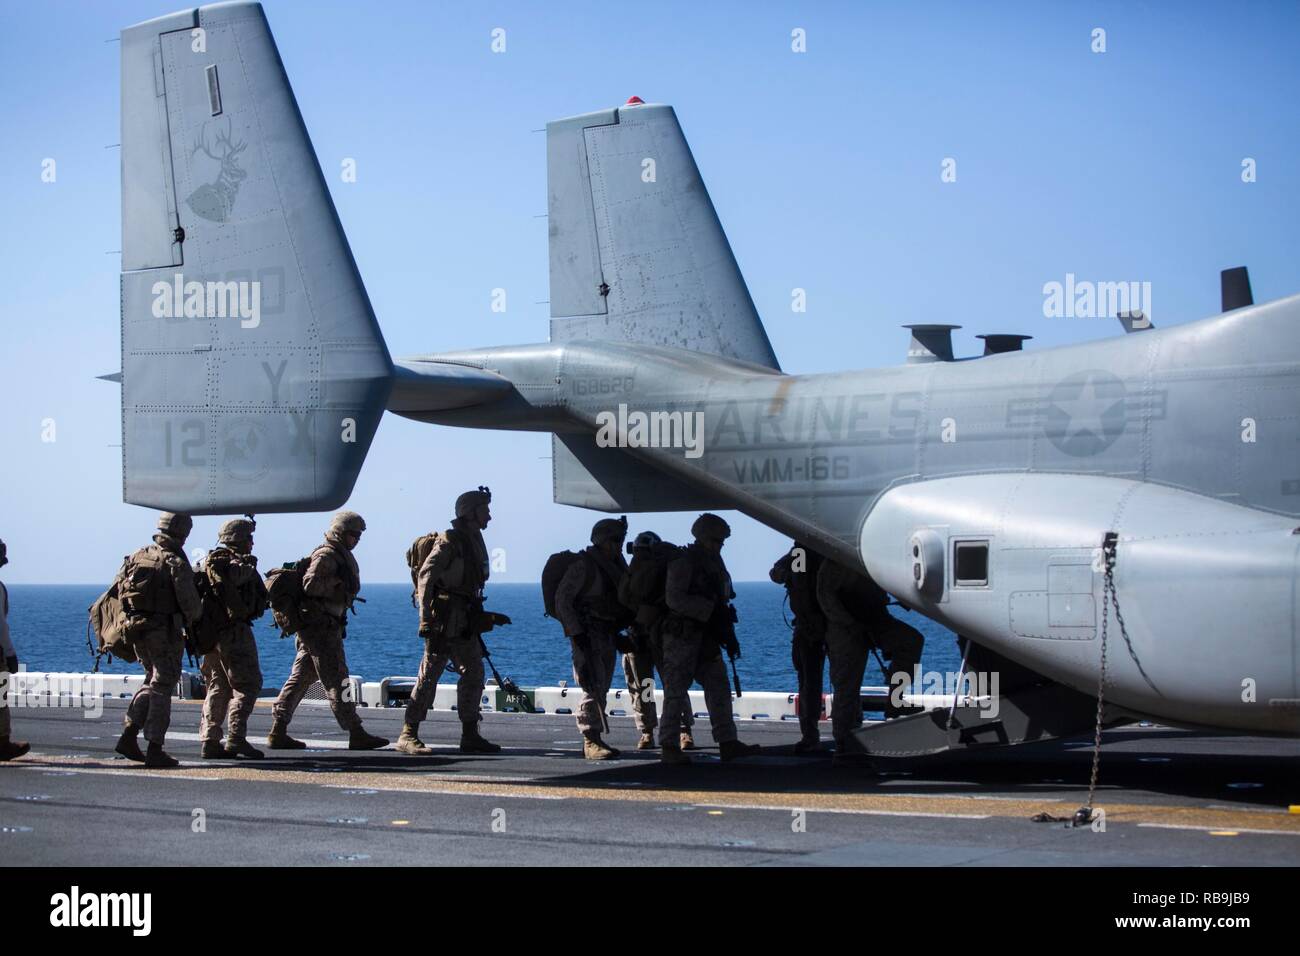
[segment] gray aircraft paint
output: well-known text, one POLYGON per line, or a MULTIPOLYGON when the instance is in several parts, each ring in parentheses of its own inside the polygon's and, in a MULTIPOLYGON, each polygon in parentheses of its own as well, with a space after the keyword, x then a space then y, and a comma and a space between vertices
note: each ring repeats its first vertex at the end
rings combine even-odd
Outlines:
POLYGON ((1241 308, 1197 322, 1066 347, 834 374, 782 375, 673 110, 665 106, 629 105, 547 124, 552 341, 390 361, 258 4, 227 4, 162 18, 123 31, 123 426, 126 500, 202 513, 332 508, 347 498, 383 408, 431 424, 554 432, 554 500, 612 512, 734 508, 870 573, 904 603, 1050 677, 1088 693, 1096 693, 1102 586, 1097 556, 1105 532, 1119 533, 1117 581, 1130 641, 1112 623, 1107 698, 1134 715, 1245 730, 1300 734, 1295 527, 1300 513, 1300 336, 1300 296, 1241 308), (208 320, 159 321, 148 314, 148 284, 182 267, 197 278, 282 270, 280 320, 250 331, 208 320), (598 448, 596 420, 621 404, 634 411, 702 413, 705 453, 692 459, 679 448, 598 448), (952 558, 961 543, 988 544, 987 579, 976 586, 956 580, 952 558), (220 123, 238 172, 193 147, 220 123), (199 23, 209 30, 207 55, 190 54, 187 31, 199 23), (356 416, 357 441, 340 443, 338 422, 356 416), (213 64, 221 87, 219 117, 209 84, 213 64), (236 41, 246 80, 230 68, 236 41), (1242 441, 1247 418, 1258 440, 1242 441))
POLYGON ((295 510, 332 507, 347 499, 392 387, 393 369, 261 8, 251 4, 220 4, 141 23, 122 32, 123 91, 122 114, 123 219, 122 332, 124 499, 135 504, 200 513, 295 510), (250 329, 231 319, 184 317, 158 320, 149 312, 153 285, 179 274, 187 281, 255 278, 269 273, 274 281, 261 288, 267 320, 250 329), (194 51, 194 28, 204 30, 204 52, 194 51))

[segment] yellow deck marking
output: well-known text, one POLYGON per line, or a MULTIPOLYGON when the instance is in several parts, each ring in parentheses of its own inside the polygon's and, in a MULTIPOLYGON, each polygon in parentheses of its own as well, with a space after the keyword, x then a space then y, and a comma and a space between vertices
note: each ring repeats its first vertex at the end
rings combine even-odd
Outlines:
MULTIPOLYGON (((583 799, 656 804, 687 804, 716 809, 796 810, 965 819, 990 817, 1026 820, 1043 810, 1057 816, 1072 816, 1079 803, 981 795, 849 793, 710 790, 563 784, 540 781, 524 784, 514 782, 488 783, 482 774, 469 783, 428 771, 416 777, 371 771, 329 770, 316 772, 274 769, 243 765, 212 767, 185 764, 185 778, 295 784, 323 787, 369 788, 379 791, 547 800, 583 799)), ((1252 807, 1232 810, 1203 807, 1100 802, 1108 822, 1186 829, 1229 830, 1245 833, 1300 836, 1300 815, 1252 807)), ((175 773, 122 766, 116 761, 34 754, 23 763, 30 768, 74 768, 83 773, 123 774, 176 779, 175 773)))

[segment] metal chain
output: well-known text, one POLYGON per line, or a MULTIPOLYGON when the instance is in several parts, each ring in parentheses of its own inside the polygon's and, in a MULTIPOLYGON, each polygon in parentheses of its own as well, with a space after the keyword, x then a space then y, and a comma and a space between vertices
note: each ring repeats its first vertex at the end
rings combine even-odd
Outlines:
POLYGON ((1075 815, 1075 826, 1092 822, 1095 794, 1099 773, 1104 707, 1104 696, 1106 676, 1108 625, 1110 610, 1113 605, 1122 632, 1126 632, 1120 615, 1114 578, 1114 570, 1118 537, 1114 532, 1108 532, 1104 537, 1102 549, 1104 563, 1103 614, 1101 632, 1101 648, 1093 754, 1087 802, 1075 815))

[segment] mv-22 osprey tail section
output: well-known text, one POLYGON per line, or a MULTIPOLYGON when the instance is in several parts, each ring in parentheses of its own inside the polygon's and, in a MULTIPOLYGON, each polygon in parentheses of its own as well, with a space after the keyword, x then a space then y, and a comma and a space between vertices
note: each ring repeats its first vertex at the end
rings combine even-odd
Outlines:
MULTIPOLYGON (((611 513, 733 508, 870 574, 903 603, 1042 677, 1035 687, 1065 688, 1020 722, 1071 733, 1079 698, 1097 695, 1108 533, 1114 535, 1114 581, 1126 628, 1120 636, 1112 613, 1106 685, 1107 720, 1151 717, 1169 722, 1263 733, 1300 734, 1300 649, 1296 589, 1300 534, 1300 296, 1253 306, 1243 272, 1225 276, 1223 315, 1157 330, 1128 316, 1128 335, 1074 346, 1021 351, 1019 336, 989 336, 984 357, 953 361, 945 327, 916 325, 909 361, 896 367, 808 376, 782 373, 672 107, 638 102, 547 124, 551 341, 390 360, 259 4, 227 3, 179 13, 123 30, 123 424, 125 500, 194 513, 329 509, 346 501, 383 410, 434 424, 554 433, 554 500, 611 513)), ((1033 739, 1012 717, 957 742, 1033 739)))

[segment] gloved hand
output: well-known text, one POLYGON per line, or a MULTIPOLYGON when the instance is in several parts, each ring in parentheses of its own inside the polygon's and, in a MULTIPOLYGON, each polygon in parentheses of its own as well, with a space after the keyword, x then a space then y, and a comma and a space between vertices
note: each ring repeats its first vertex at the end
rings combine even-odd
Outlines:
POLYGON ((19 658, 15 655, 6 656, 6 668, 11 673, 19 673, 19 658))

